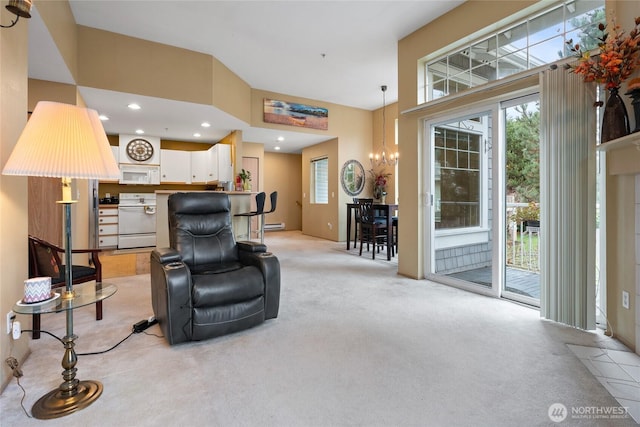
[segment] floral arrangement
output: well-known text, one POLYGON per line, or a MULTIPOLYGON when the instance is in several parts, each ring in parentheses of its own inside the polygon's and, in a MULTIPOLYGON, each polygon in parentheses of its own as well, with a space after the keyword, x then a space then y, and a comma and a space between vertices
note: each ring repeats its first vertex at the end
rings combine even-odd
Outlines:
POLYGON ((640 49, 640 17, 635 17, 635 26, 628 35, 615 24, 612 33, 606 33, 606 24, 600 23, 598 29, 602 32, 602 36, 597 38, 599 54, 593 57, 578 44, 574 45, 572 38, 566 42, 570 49, 579 59, 578 66, 566 65, 574 73, 584 76, 584 82, 591 82, 604 83, 607 89, 619 88, 622 82, 626 80, 640 63, 639 55, 640 49))
POLYGON ((251 181, 251 172, 244 169, 242 169, 240 173, 238 175, 242 181, 243 183, 247 181, 251 181))
POLYGON ((372 178, 373 193, 373 197, 378 199, 387 194, 386 188, 388 182, 388 178, 393 174, 383 171, 377 172, 372 169, 368 171, 372 178))

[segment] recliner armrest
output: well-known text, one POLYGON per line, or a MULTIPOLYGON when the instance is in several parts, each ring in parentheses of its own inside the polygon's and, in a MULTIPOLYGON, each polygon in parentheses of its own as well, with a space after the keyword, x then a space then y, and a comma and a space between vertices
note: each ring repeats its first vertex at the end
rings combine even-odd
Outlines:
POLYGON ((237 244, 239 250, 242 251, 256 253, 261 253, 266 252, 267 248, 265 244, 257 242, 251 241, 238 241, 237 244))
POLYGON ((151 254, 151 259, 161 264, 167 264, 173 262, 182 262, 182 259, 180 255, 175 249, 171 248, 158 248, 153 250, 151 254))
MULTIPOLYGON (((280 271, 280 266, 278 258, 272 252, 252 252, 239 250, 238 253, 240 262, 245 265, 251 265, 257 267, 261 272, 264 278, 265 284, 265 319, 276 318, 278 315, 279 307, 280 285, 281 280, 280 271)), ((257 243, 258 246, 267 247, 263 244, 257 243)))

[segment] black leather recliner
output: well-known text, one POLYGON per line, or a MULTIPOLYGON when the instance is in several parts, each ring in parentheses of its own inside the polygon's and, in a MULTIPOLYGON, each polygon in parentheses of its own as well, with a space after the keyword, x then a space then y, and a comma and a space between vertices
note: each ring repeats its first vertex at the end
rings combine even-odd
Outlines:
POLYGON ((280 266, 277 257, 266 251, 265 244, 249 241, 236 243, 232 229, 229 197, 224 193, 175 193, 168 197, 169 234, 170 248, 158 248, 151 253, 151 286, 153 311, 167 340, 171 345, 185 341, 206 339, 246 329, 278 316, 280 288, 280 266))

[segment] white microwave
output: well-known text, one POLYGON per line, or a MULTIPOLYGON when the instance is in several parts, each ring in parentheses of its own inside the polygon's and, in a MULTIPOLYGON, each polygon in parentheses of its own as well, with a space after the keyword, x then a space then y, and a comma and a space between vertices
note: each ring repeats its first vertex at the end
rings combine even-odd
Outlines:
POLYGON ((120 178, 119 183, 122 184, 149 185, 160 185, 160 166, 156 165, 138 165, 120 164, 120 178))

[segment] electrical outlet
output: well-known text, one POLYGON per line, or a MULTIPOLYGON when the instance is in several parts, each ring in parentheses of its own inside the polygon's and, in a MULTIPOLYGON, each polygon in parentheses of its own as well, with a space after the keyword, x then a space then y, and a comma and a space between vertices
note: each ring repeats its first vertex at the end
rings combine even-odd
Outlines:
POLYGON ((626 291, 622 291, 622 304, 623 308, 628 309, 630 308, 629 294, 630 293, 626 291))
POLYGON ((13 311, 9 311, 6 316, 6 332, 7 334, 11 334, 12 332, 12 328, 13 318, 14 320, 16 316, 14 312, 13 311))

